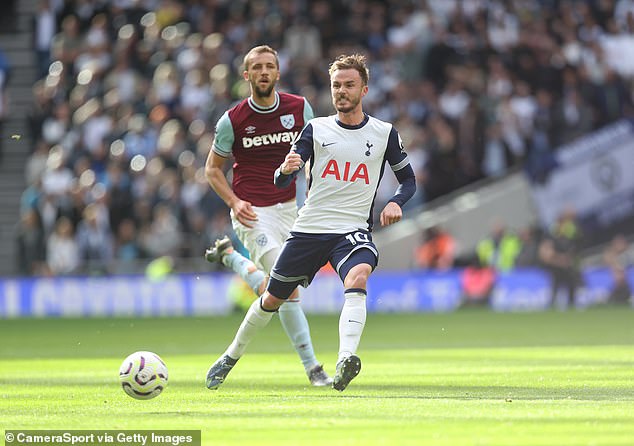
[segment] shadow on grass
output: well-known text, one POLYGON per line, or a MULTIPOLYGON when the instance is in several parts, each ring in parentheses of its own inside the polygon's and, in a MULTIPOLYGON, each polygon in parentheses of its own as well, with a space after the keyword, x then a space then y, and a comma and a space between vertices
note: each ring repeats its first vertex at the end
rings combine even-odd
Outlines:
MULTIPOLYGON (((413 385, 393 384, 374 385, 361 382, 353 384, 343 392, 338 392, 330 388, 317 388, 306 385, 286 384, 254 383, 247 384, 239 380, 226 384, 220 389, 213 391, 207 390, 202 382, 191 380, 181 381, 170 386, 170 391, 186 394, 205 395, 214 398, 230 399, 234 398, 254 400, 276 398, 301 400, 342 398, 373 400, 428 400, 501 401, 506 402, 562 400, 591 401, 609 402, 614 401, 634 401, 634 389, 630 386, 592 386, 564 388, 560 387, 500 386, 413 385)), ((74 379, 53 379, 14 378, 0 380, 0 387, 13 386, 23 390, 29 386, 45 386, 49 388, 78 388, 85 387, 94 392, 96 388, 108 388, 118 386, 117 382, 97 382, 88 378, 74 379)))
MULTIPOLYGON (((427 385, 415 386, 393 385, 352 385, 342 393, 327 388, 328 393, 316 393, 313 389, 309 389, 305 395, 297 395, 297 388, 290 386, 276 386, 276 388, 287 390, 294 393, 293 398, 321 399, 338 398, 342 397, 358 399, 375 400, 385 399, 392 400, 441 400, 484 401, 498 400, 505 402, 564 400, 589 401, 634 401, 634 392, 631 387, 595 387, 580 389, 540 388, 512 386, 431 386, 427 385)), ((262 393, 261 397, 269 398, 277 395, 269 390, 262 393)), ((252 388, 248 387, 248 391, 253 392, 252 388)), ((276 394, 281 398, 286 395, 276 394)), ((231 389, 226 389, 225 395, 231 389)))

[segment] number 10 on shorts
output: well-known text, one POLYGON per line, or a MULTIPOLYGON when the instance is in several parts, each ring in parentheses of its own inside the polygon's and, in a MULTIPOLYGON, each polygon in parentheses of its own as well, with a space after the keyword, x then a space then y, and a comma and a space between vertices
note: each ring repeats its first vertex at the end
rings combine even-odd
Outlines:
POLYGON ((369 241, 368 234, 363 232, 354 232, 356 233, 347 234, 345 238, 350 241, 351 245, 355 245, 358 243, 369 243, 369 241))

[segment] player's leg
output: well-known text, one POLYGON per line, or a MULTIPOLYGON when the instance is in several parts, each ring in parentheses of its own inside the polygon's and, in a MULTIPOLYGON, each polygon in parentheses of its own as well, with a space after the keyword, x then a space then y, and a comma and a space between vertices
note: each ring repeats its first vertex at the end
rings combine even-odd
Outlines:
POLYGON ((361 360, 356 354, 365 325, 367 312, 366 307, 367 281, 371 273, 377 264, 377 252, 368 235, 367 242, 361 243, 351 243, 352 246, 346 246, 350 238, 340 244, 331 259, 344 284, 344 302, 339 321, 339 335, 340 341, 337 365, 333 385, 336 390, 343 391, 348 385, 359 373, 361 369, 361 360))
POLYGON ((246 348, 255 335, 270 322, 273 315, 282 304, 293 292, 299 283, 308 283, 318 269, 312 270, 312 265, 306 260, 311 258, 307 248, 299 243, 288 240, 285 244, 277 261, 272 274, 278 278, 269 280, 269 287, 262 297, 256 300, 250 307, 231 344, 222 356, 208 369, 206 384, 209 389, 216 389, 222 384, 233 367, 243 354, 246 348), (309 270, 308 275, 303 270, 305 269, 309 270))
MULTIPOLYGON (((288 237, 297 214, 297 206, 294 200, 272 207, 264 208, 258 208, 258 227, 262 232, 255 237, 251 237, 249 249, 256 264, 261 266, 263 270, 268 272, 272 270, 278 255, 288 237)), ((332 384, 332 380, 325 372, 315 356, 308 322, 299 300, 299 290, 296 289, 286 302, 280 308, 279 313, 281 325, 299 356, 311 384, 317 386, 324 386, 332 384)))
POLYGON ((294 203, 285 203, 278 206, 257 207, 253 206, 253 210, 258 214, 258 220, 253 227, 246 227, 236 219, 232 210, 231 215, 232 226, 237 236, 249 253, 252 260, 247 259, 233 248, 230 239, 226 236, 218 240, 206 251, 205 258, 211 262, 220 262, 238 274, 259 297, 266 287, 267 275, 273 263, 264 267, 260 261, 263 255, 269 251, 273 250, 277 253, 284 242, 292 224, 296 209, 294 203), (284 229, 283 236, 278 235, 280 227, 284 229))
POLYGON ((367 279, 373 268, 368 264, 362 263, 354 266, 346 276, 344 283, 344 304, 341 311, 339 323, 339 347, 338 358, 333 386, 336 390, 343 391, 348 385, 359 373, 361 369, 361 360, 356 354, 365 325, 367 312, 366 307, 366 295, 367 279))
POLYGON ((338 357, 338 361, 356 353, 358 348, 365 325, 367 312, 366 310, 367 280, 373 268, 368 263, 361 263, 354 266, 346 276, 344 282, 344 296, 345 298, 340 317, 339 326, 340 341, 338 357))
POLYGON ((265 293, 263 296, 255 300, 248 310, 232 342, 224 353, 210 368, 207 373, 206 382, 207 388, 212 390, 216 389, 222 384, 233 367, 244 353, 248 345, 258 332, 266 326, 283 301, 265 293), (268 308, 264 307, 264 302, 268 304, 268 308))
POLYGON ((262 270, 258 269, 254 263, 234 249, 229 237, 226 236, 221 239, 216 240, 214 244, 206 250, 205 257, 211 263, 219 262, 237 273, 249 286, 258 296, 262 294, 265 283, 266 275, 262 270))
MULTIPOLYGON (((332 378, 324 371, 323 366, 317 359, 314 350, 311 338, 309 324, 300 303, 299 296, 299 291, 296 287, 290 296, 279 309, 279 315, 282 326, 290 341, 300 358, 310 382, 315 386, 327 386, 332 384, 332 378)), ((266 270, 271 270, 277 257, 278 250, 271 250, 264 254, 259 260, 266 270)))

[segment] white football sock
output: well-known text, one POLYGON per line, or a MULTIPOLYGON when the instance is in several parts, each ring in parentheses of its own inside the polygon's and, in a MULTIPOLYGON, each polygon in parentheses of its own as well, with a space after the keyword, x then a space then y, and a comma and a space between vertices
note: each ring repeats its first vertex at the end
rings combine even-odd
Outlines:
POLYGON ((269 323, 276 311, 266 311, 261 308, 261 297, 254 301, 248 310, 232 342, 224 353, 234 359, 238 359, 243 355, 246 348, 256 334, 269 323))
POLYGON ((280 307, 279 311, 280 321, 293 346, 299 355, 306 371, 319 364, 315 356, 311 340, 308 322, 304 313, 298 300, 289 300, 280 307))
POLYGON ((339 347, 338 362, 344 358, 352 355, 356 353, 364 327, 366 320, 366 291, 362 289, 356 288, 354 289, 349 289, 345 291, 345 301, 341 313, 339 323, 339 332, 340 342, 339 347))
POLYGON ((230 268, 235 272, 248 284, 251 289, 253 289, 256 295, 260 295, 260 287, 265 279, 265 273, 257 268, 253 262, 243 256, 235 250, 234 251, 223 256, 222 261, 224 265, 230 268))

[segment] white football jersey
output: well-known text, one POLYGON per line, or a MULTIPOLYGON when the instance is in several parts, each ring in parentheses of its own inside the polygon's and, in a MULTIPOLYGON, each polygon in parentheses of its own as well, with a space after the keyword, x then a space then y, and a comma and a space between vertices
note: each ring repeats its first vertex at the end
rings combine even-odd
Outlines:
POLYGON ((293 231, 308 233, 338 233, 343 234, 357 230, 372 230, 372 212, 377 190, 387 161, 394 172, 407 166, 409 162, 398 133, 392 125, 367 115, 363 122, 356 126, 348 126, 338 121, 336 115, 311 119, 292 147, 310 167, 310 178, 308 196, 293 227, 293 231))

